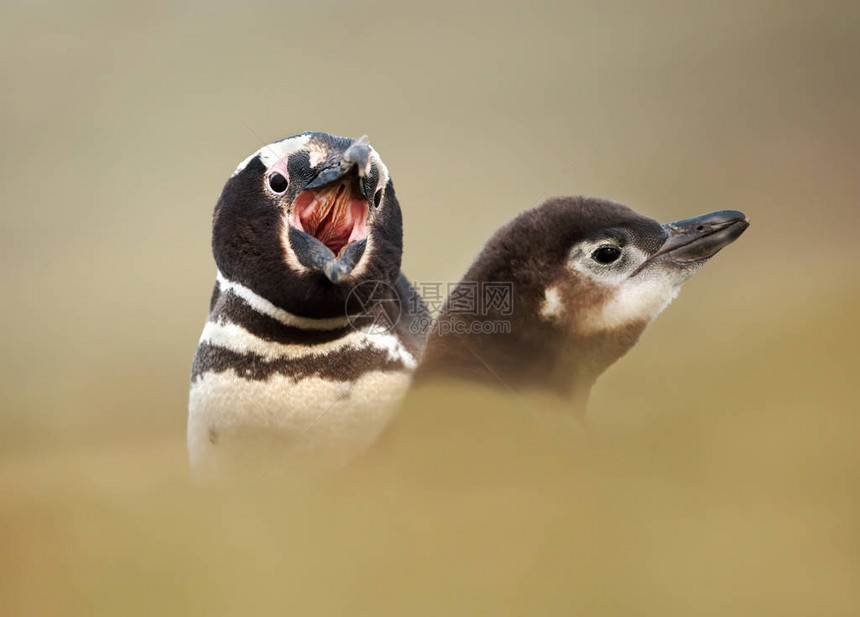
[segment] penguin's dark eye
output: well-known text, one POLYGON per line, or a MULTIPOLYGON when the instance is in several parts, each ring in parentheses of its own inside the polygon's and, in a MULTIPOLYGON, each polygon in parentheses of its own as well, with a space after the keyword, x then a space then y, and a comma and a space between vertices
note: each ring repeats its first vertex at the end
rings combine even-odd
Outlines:
POLYGON ((276 172, 269 175, 268 182, 271 190, 277 193, 282 193, 287 190, 288 184, 288 180, 281 174, 276 172))
POLYGON ((621 249, 613 246, 604 246, 597 249, 592 253, 591 257, 596 261, 603 264, 608 264, 617 260, 621 255, 621 249))
POLYGON ((382 190, 378 190, 374 196, 374 208, 378 208, 381 202, 382 196, 382 190))

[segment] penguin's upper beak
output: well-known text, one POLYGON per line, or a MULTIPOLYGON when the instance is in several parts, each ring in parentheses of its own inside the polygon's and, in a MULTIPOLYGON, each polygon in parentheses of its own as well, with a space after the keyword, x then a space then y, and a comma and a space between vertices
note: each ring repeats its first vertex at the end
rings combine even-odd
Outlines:
POLYGON ((737 239, 749 227, 749 219, 743 212, 731 210, 724 210, 706 214, 696 217, 664 224, 663 229, 667 233, 667 237, 660 249, 649 258, 648 262, 658 259, 682 264, 706 261, 723 248, 737 239))
MULTIPOLYGON (((363 178, 369 175, 371 167, 370 155, 371 150, 365 136, 357 140, 346 149, 339 161, 334 162, 322 170, 304 189, 317 189, 333 183, 354 169, 356 170, 359 177, 363 178)), ((365 197, 369 199, 370 195, 365 197)))
POLYGON ((369 175, 371 167, 370 157, 371 149, 364 138, 357 140, 338 157, 319 172, 293 200, 289 218, 289 240, 296 257, 304 266, 322 271, 332 283, 339 284, 348 277, 363 255, 367 242, 369 217, 372 210, 373 194, 368 195, 368 182, 361 181, 369 175))

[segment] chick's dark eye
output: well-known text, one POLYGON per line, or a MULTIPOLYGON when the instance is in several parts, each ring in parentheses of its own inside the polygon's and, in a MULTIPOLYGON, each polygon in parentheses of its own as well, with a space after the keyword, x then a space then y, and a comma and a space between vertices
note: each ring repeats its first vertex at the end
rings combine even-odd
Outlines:
POLYGON ((281 174, 276 172, 270 175, 268 179, 269 186, 274 192, 279 193, 285 192, 288 186, 288 182, 286 178, 281 174))
POLYGON ((621 255, 621 249, 613 246, 603 246, 594 251, 591 256, 596 261, 603 264, 608 264, 617 260, 621 255))

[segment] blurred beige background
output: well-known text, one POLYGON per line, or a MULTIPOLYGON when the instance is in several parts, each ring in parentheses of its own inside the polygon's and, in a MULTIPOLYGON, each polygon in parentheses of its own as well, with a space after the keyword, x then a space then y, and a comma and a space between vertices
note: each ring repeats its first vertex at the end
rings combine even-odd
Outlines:
MULTIPOLYGON (((163 496, 183 492, 187 379, 215 274, 209 247, 211 208, 236 164, 264 143, 311 128, 352 137, 367 133, 389 167, 405 214, 405 270, 415 281, 456 281, 490 233, 519 212, 554 194, 585 194, 613 198, 664 222, 724 208, 745 210, 753 224, 741 240, 709 263, 646 334, 640 344, 599 382, 591 401, 592 426, 616 437, 613 448, 593 455, 612 484, 639 469, 641 492, 650 496, 642 520, 662 521, 648 533, 710 539, 701 551, 686 543, 682 553, 645 552, 661 566, 644 570, 679 583, 666 596, 640 580, 641 587, 625 587, 629 605, 589 601, 589 593, 613 595, 602 577, 573 594, 591 614, 858 614, 856 585, 860 573, 857 390, 860 207, 860 13, 855 2, 427 3, 413 6, 394 2, 4 3, 0 9, 2 71, 2 373, 0 373, 0 600, 11 608, 3 614, 234 612, 291 595, 276 567, 283 510, 269 502, 215 516, 235 517, 239 532, 220 518, 216 528, 163 496), (215 540, 236 548, 214 557, 199 549, 215 540), (723 552, 738 537, 748 549, 723 552)), ((398 587, 398 578, 354 582, 354 596, 303 586, 302 606, 313 613, 377 606, 369 589, 389 585, 443 610, 442 597, 468 614, 569 614, 568 583, 556 568, 559 595, 503 569, 468 579, 438 581, 441 589, 476 589, 475 594, 434 592, 432 571, 445 570, 444 558, 416 574, 424 586, 398 587), (505 602, 485 600, 494 585, 514 585, 521 593, 505 602)))

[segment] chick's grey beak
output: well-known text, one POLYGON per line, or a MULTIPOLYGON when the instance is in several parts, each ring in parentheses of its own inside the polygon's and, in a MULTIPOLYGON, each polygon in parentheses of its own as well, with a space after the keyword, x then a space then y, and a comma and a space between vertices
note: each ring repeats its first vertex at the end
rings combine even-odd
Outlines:
POLYGON ((651 259, 661 256, 682 263, 707 260, 740 236, 749 225, 749 218, 742 212, 730 210, 723 210, 688 219, 677 221, 663 225, 668 237, 659 250, 651 259))

